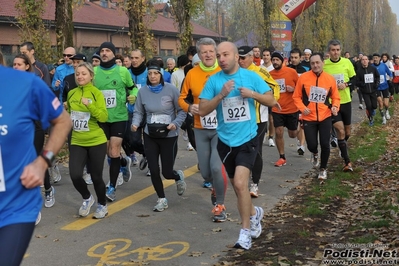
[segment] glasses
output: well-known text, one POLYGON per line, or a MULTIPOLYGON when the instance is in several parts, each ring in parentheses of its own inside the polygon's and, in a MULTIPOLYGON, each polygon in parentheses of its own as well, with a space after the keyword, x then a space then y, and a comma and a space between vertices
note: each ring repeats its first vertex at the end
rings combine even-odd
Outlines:
POLYGON ((69 58, 73 56, 73 54, 63 54, 63 57, 68 57, 69 58))

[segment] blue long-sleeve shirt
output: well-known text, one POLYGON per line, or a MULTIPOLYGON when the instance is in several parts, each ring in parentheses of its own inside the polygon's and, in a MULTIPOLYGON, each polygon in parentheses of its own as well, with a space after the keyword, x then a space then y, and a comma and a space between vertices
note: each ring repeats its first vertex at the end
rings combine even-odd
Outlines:
POLYGON ((60 90, 59 91, 59 98, 61 102, 63 102, 62 99, 64 84, 64 78, 69 75, 73 73, 74 73, 74 69, 73 65, 69 65, 64 63, 64 64, 61 65, 57 67, 51 84, 54 91, 60 90), (60 80, 60 84, 57 88, 55 85, 55 84, 57 80, 60 80))
POLYGON ((378 90, 384 90, 389 88, 389 84, 388 84, 386 76, 388 75, 389 76, 392 78, 393 77, 392 73, 386 65, 387 64, 381 63, 377 64, 379 65, 373 64, 373 66, 378 70, 380 77, 380 83, 378 87, 378 90))

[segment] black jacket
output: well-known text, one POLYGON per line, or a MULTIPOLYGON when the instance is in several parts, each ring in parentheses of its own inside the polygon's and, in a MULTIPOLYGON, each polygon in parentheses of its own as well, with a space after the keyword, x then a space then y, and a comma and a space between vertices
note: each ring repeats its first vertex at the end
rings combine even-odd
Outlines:
POLYGON ((380 75, 378 71, 375 67, 370 64, 365 68, 361 66, 356 69, 356 85, 360 90, 363 93, 374 93, 377 91, 380 81, 380 75), (365 78, 367 74, 372 74, 373 76, 373 82, 366 82, 365 78))

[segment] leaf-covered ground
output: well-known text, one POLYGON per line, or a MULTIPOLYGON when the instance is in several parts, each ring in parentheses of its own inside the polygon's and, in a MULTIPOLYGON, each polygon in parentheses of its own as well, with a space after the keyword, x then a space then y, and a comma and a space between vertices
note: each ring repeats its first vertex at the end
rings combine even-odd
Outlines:
MULTIPOLYGON (((324 216, 305 216, 303 211, 306 200, 315 193, 310 189, 314 184, 319 185, 315 177, 317 173, 313 172, 306 173, 298 186, 287 194, 277 206, 264 216, 263 223, 264 231, 259 239, 253 241, 253 248, 249 251, 245 251, 232 249, 217 265, 328 265, 323 262, 323 255, 325 248, 330 248, 337 244, 337 251, 344 251, 339 247, 350 247, 354 250, 367 247, 374 249, 380 244, 384 246, 383 250, 388 251, 399 250, 399 205, 398 201, 399 193, 399 116, 399 104, 395 104, 392 118, 382 130, 388 130, 386 151, 380 159, 371 163, 366 163, 362 158, 355 162, 356 171, 362 177, 344 182, 351 188, 348 198, 335 197, 331 199, 330 203, 319 207, 326 211, 324 216)), ((329 162, 330 167, 329 171, 341 171, 342 160, 333 155, 329 162)), ((383 265, 368 258, 357 258, 357 265, 383 265), (365 259, 364 264, 360 264, 360 259, 365 259)), ((365 129, 355 131, 357 137, 364 137, 365 129)), ((388 265, 399 265, 399 261, 388 265)), ((372 149, 372 144, 367 144, 372 149)))

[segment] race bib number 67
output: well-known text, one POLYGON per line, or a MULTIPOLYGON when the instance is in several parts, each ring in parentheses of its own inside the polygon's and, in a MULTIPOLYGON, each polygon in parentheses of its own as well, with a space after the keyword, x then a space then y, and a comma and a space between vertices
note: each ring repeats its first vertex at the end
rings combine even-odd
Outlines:
POLYGON ((6 191, 5 182, 4 172, 2 156, 1 151, 1 145, 0 148, 0 192, 2 192, 6 191))

